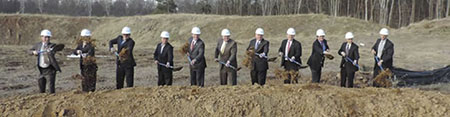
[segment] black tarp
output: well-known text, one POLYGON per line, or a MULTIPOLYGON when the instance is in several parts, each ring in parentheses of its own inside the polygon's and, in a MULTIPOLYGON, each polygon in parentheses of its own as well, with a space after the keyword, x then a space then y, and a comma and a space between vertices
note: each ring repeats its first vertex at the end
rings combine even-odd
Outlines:
POLYGON ((404 86, 419 85, 423 85, 439 83, 446 83, 450 82, 450 66, 445 66, 447 67, 432 70, 428 71, 413 71, 400 68, 396 68, 392 69, 393 75, 394 73, 395 78, 394 82, 397 82, 396 86, 404 86))

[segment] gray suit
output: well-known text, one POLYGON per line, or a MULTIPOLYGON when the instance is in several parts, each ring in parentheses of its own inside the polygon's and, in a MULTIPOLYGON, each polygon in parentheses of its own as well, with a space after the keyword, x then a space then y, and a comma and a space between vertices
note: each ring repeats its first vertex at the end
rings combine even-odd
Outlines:
POLYGON ((188 53, 189 53, 189 59, 197 61, 193 64, 195 65, 190 65, 190 71, 191 85, 195 85, 203 87, 204 85, 204 78, 205 68, 207 67, 206 62, 204 55, 204 52, 205 46, 203 42, 199 37, 191 50, 191 45, 193 41, 193 38, 189 38, 189 45, 190 45, 188 53))
MULTIPOLYGON (((226 63, 229 61, 230 61, 230 65, 237 68, 237 61, 236 57, 237 53, 237 45, 235 41, 231 39, 228 40, 225 46, 224 52, 222 54, 221 51, 222 45, 224 41, 222 40, 224 39, 219 39, 215 51, 215 57, 217 60, 218 58, 220 62, 226 63), (220 55, 220 59, 219 57, 220 55)), ((237 83, 237 71, 225 66, 226 65, 220 64, 220 77, 221 85, 225 85, 227 84, 227 80, 229 77, 232 81, 232 85, 236 85, 237 83)))
MULTIPOLYGON (((61 73, 61 70, 55 58, 55 53, 57 52, 53 50, 49 52, 48 52, 46 57, 48 57, 49 61, 49 65, 47 68, 43 68, 39 65, 40 57, 41 59, 41 54, 38 54, 37 57, 37 66, 40 72, 40 75, 38 81, 40 92, 43 93, 45 92, 47 80, 48 79, 50 80, 49 85, 50 93, 55 93, 55 83, 56 71, 60 71, 61 73)), ((35 51, 39 52, 44 43, 40 42, 36 44, 29 50, 29 54, 32 54, 34 50, 35 51)), ((50 41, 47 45, 47 48, 52 48, 57 44, 50 43, 50 41)))

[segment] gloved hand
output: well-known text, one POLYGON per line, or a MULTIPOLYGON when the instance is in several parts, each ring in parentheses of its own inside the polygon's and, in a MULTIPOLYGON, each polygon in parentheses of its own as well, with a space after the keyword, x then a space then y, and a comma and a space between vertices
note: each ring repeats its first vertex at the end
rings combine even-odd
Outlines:
POLYGON ((167 69, 168 68, 170 67, 170 63, 168 61, 166 64, 167 69))
POLYGON ((345 52, 341 52, 342 57, 343 56, 346 56, 345 52))
POLYGON ((230 61, 226 61, 228 62, 224 65, 227 67, 230 67, 230 61))
POLYGON ((263 53, 259 54, 260 59, 261 58, 264 58, 265 57, 265 53, 263 53))
POLYGON ((292 62, 296 61, 295 60, 295 56, 292 56, 290 60, 292 62))

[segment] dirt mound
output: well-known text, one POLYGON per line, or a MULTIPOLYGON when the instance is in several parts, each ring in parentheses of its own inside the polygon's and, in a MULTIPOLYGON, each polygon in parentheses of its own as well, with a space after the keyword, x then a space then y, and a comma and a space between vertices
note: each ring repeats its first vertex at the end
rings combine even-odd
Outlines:
POLYGON ((312 84, 304 84, 302 85, 256 86, 221 86, 201 88, 195 87, 163 87, 141 88, 131 88, 119 90, 110 90, 91 93, 82 93, 78 91, 73 91, 55 94, 42 94, 27 96, 23 97, 19 96, 1 100, 2 103, 0 108, 1 116, 53 116, 57 115, 82 116, 126 116, 130 115, 137 116, 246 116, 414 116, 418 115, 425 116, 449 116, 448 110, 450 109, 450 95, 433 92, 427 92, 411 89, 399 89, 365 88, 360 89, 348 88, 341 88, 332 86, 312 84))

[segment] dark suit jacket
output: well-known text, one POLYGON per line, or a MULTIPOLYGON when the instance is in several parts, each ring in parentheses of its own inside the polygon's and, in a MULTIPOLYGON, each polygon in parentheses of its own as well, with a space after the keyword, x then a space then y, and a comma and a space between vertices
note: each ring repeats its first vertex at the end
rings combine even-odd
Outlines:
MULTIPOLYGON (((52 50, 54 51, 49 52, 48 54, 50 65, 58 71, 62 72, 61 71, 61 70, 55 58, 55 55, 56 51, 52 50)), ((29 54, 32 54, 33 51, 40 51, 42 44, 42 42, 40 42, 36 44, 29 50, 29 54)), ((49 48, 53 48, 56 44, 52 43, 49 42, 47 45, 49 48)), ((39 68, 39 63, 40 55, 39 53, 37 56, 37 65, 39 68)))
MULTIPOLYGON (((302 50, 301 43, 294 39, 293 39, 288 55, 289 58, 293 58, 291 57, 294 56, 296 61, 300 63, 303 63, 301 62, 302 50)), ((281 66, 285 66, 286 67, 290 66, 295 68, 286 68, 289 69, 299 69, 299 67, 301 67, 296 64, 289 61, 286 61, 285 58, 286 45, 288 41, 288 39, 284 39, 286 40, 283 40, 279 49, 278 52, 282 52, 283 54, 281 58, 281 66), (287 64, 292 64, 290 65, 285 65, 287 64)))
POLYGON ((125 43, 123 44, 121 44, 124 40, 122 36, 121 35, 116 38, 111 40, 110 40, 109 44, 109 48, 113 48, 113 45, 116 44, 118 45, 118 52, 121 52, 122 49, 127 48, 128 58, 124 61, 123 62, 119 61, 119 57, 117 57, 116 62, 116 64, 121 66, 124 67, 132 67, 136 66, 136 63, 133 55, 133 51, 135 43, 133 39, 131 38, 127 39, 125 43))
POLYGON ((188 52, 190 56, 189 56, 191 60, 196 60, 195 64, 193 65, 191 65, 191 69, 203 69, 207 67, 206 61, 204 56, 204 52, 205 46, 203 42, 200 38, 198 39, 197 40, 194 46, 193 50, 192 51, 190 47, 193 40, 192 36, 190 39, 189 37, 189 50, 188 52))
MULTIPOLYGON (((255 47, 256 39, 252 39, 247 49, 248 51, 251 48, 255 48, 255 52, 256 53, 260 54, 265 53, 266 57, 268 55, 269 49, 269 41, 262 39, 259 45, 258 44, 258 48, 256 48, 255 47)), ((258 57, 260 56, 254 55, 252 62, 253 68, 254 70, 259 71, 266 71, 268 68, 268 63, 267 59, 263 58, 258 57)))
MULTIPOLYGON (((316 70, 321 68, 322 67, 323 67, 324 62, 325 58, 323 53, 323 49, 322 46, 318 40, 316 39, 313 44, 312 48, 312 52, 310 58, 309 58, 307 63, 310 67, 312 69, 316 69, 316 70)), ((329 49, 329 47, 327 43, 327 39, 326 41, 324 38, 323 43, 325 46, 325 50, 329 49)))
MULTIPOLYGON (((166 44, 163 49, 163 52, 161 53, 162 44, 160 43, 159 43, 156 48, 154 54, 154 59, 161 63, 166 64, 168 61, 171 66, 173 66, 174 65, 173 60, 173 47, 170 43, 166 43, 166 44)), ((162 67, 164 66, 156 65, 158 66, 158 70, 162 67)))
MULTIPOLYGON (((237 45, 235 41, 231 39, 230 38, 225 46, 225 50, 223 54, 220 51, 221 47, 223 43, 223 39, 219 39, 215 50, 215 58, 222 62, 227 63, 225 62, 230 61, 230 64, 235 67, 237 68, 238 66, 236 57, 237 53, 237 45), (219 56, 220 54, 220 58, 219 60, 219 56)), ((225 65, 220 64, 220 68, 223 69, 225 65)))
MULTIPOLYGON (((386 39, 386 42, 383 49, 382 53, 381 60, 383 60, 382 66, 384 67, 382 68, 388 68, 392 69, 393 67, 393 62, 394 48, 394 44, 388 39, 386 39)), ((377 39, 376 43, 373 45, 372 50, 373 48, 376 52, 375 57, 378 53, 378 46, 381 40, 382 39, 377 39)), ((375 59, 375 63, 374 67, 378 67, 378 66, 376 62, 376 60, 375 59)))
MULTIPOLYGON (((354 43, 352 43, 352 44, 348 52, 349 53, 345 53, 346 48, 347 44, 347 42, 345 42, 340 46, 342 47, 338 50, 338 54, 342 56, 341 52, 344 52, 346 55, 347 56, 354 61, 354 60, 358 60, 358 62, 360 57, 359 54, 359 47, 354 43)), ((344 69, 349 70, 355 72, 359 70, 355 65, 352 64, 354 63, 348 62, 345 60, 345 55, 344 58, 343 56, 340 64, 340 68, 346 68, 344 69)))
MULTIPOLYGON (((83 44, 79 44, 77 47, 73 52, 73 54, 78 55, 77 50, 81 50, 82 52, 82 54, 87 54, 86 58, 87 57, 90 56, 94 57, 95 55, 95 47, 92 47, 94 46, 90 43, 86 44, 86 45, 83 49, 83 44)), ((80 68, 82 68, 83 62, 83 57, 80 57, 80 68)))

